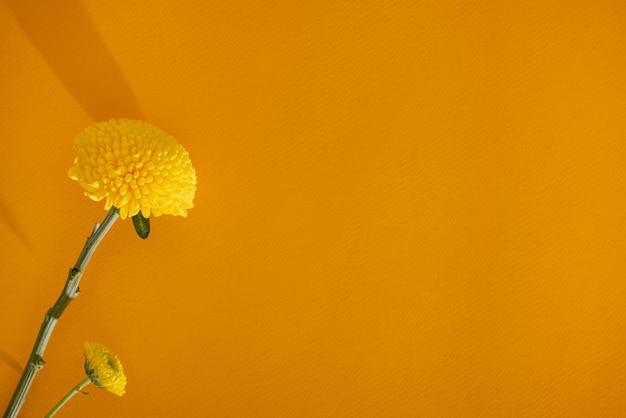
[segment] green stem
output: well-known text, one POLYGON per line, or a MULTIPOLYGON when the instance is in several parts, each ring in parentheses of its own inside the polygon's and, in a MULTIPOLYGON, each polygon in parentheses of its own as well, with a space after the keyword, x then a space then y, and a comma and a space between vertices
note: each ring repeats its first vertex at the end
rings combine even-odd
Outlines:
POLYGON ((95 250, 113 224, 119 217, 119 210, 113 206, 106 216, 101 225, 95 225, 82 250, 75 265, 70 270, 63 290, 53 307, 49 309, 45 316, 26 367, 4 415, 4 418, 15 418, 18 414, 24 403, 27 394, 38 371, 42 369, 44 365, 43 355, 59 318, 71 301, 78 296, 80 290, 78 286, 83 273, 95 250))
POLYGON ((77 393, 81 393, 83 388, 87 386, 91 381, 89 377, 88 377, 82 381, 68 392, 50 411, 44 418, 49 418, 53 416, 77 393))

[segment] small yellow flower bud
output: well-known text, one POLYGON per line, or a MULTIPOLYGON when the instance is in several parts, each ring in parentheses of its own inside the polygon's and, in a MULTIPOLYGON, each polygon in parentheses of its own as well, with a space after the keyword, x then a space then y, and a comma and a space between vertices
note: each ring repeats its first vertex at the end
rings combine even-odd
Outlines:
POLYGON ((125 392, 125 388, 127 380, 124 374, 122 365, 115 354, 111 352, 101 344, 85 342, 85 370, 87 375, 95 385, 121 397, 125 392))

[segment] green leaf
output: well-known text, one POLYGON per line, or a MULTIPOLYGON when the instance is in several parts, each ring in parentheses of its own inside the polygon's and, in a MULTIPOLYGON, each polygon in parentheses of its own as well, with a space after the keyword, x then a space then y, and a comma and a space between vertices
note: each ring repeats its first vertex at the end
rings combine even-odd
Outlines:
POLYGON ((140 211, 138 214, 132 217, 133 224, 135 229, 137 233, 142 239, 146 239, 150 232, 150 223, 149 218, 145 218, 140 211))

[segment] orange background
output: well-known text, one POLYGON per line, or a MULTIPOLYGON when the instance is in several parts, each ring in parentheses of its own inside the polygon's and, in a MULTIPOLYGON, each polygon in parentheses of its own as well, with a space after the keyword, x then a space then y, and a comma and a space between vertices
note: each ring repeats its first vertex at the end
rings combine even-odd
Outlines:
POLYGON ((172 134, 188 149, 198 173, 198 193, 190 216, 153 218, 151 237, 142 243, 128 221, 118 222, 97 251, 81 283, 82 293, 60 319, 22 416, 42 416, 83 375, 82 342, 101 341, 119 355, 128 377, 127 394, 120 398, 92 387, 89 396, 75 397, 58 416, 381 417, 626 416, 626 142, 626 8, 623 1, 330 1, 322 2, 230 1, 10 1, 0 2, 0 218, 2 291, 0 295, 0 405, 6 406, 45 313, 57 297, 93 223, 104 219, 103 202, 92 203, 66 175, 74 157, 72 138, 90 123, 116 117, 143 118, 172 134))

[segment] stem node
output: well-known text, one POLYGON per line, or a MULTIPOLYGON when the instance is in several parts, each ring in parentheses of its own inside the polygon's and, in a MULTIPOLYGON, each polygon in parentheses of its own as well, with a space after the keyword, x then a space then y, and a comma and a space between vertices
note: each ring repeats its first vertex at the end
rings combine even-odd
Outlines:
POLYGON ((3 418, 13 418, 17 416, 24 403, 27 394, 38 371, 42 369, 45 364, 43 357, 46 348, 58 319, 72 300, 79 294, 78 285, 81 277, 95 250, 113 224, 119 217, 119 210, 113 206, 106 216, 102 224, 94 227, 83 248, 74 267, 70 269, 67 279, 62 292, 53 306, 48 310, 41 326, 27 365, 15 390, 3 418))

